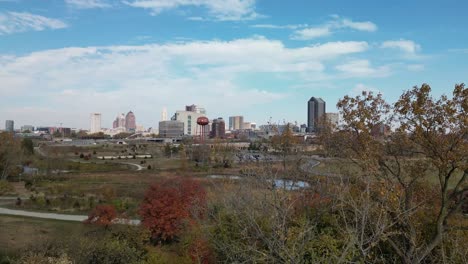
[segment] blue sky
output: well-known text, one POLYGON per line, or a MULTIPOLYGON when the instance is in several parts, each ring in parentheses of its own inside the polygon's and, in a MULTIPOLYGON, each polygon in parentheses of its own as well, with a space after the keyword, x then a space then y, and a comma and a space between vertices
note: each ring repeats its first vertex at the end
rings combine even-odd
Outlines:
POLYGON ((402 91, 429 82, 435 95, 449 94, 456 83, 466 82, 468 74, 468 23, 465 19, 468 1, 375 1, 183 0, 53 0, 43 1, 21 0, 0 0, 0 120, 14 119, 17 127, 24 124, 56 126, 59 122, 71 127, 89 128, 89 112, 103 113, 103 127, 110 127, 116 114, 133 110, 139 123, 147 127, 157 127, 162 107, 167 107, 169 115, 187 104, 199 104, 207 109, 209 118, 244 115, 244 119, 261 124, 271 120, 306 123, 306 102, 312 96, 322 97, 327 103, 327 111, 334 112, 337 100, 347 94, 354 95, 363 90, 381 91, 390 103, 399 97, 402 91))

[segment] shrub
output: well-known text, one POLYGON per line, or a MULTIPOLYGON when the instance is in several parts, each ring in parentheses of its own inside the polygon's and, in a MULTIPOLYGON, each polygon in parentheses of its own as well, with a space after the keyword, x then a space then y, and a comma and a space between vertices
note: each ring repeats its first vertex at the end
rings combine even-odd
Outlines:
POLYGON ((206 205, 206 192, 199 183, 192 179, 177 178, 163 181, 152 185, 146 193, 143 201, 140 206, 139 213, 141 217, 143 226, 150 230, 151 236, 153 242, 169 242, 178 238, 184 228, 184 222, 189 222, 194 219, 194 212, 199 215, 203 213, 206 205))
POLYGON ((7 181, 5 180, 0 180, 0 195, 8 194, 9 193, 13 193, 15 190, 13 185, 7 181))
POLYGON ((88 224, 94 224, 104 226, 107 228, 117 216, 117 213, 113 205, 97 205, 90 213, 88 217, 84 222, 88 224))

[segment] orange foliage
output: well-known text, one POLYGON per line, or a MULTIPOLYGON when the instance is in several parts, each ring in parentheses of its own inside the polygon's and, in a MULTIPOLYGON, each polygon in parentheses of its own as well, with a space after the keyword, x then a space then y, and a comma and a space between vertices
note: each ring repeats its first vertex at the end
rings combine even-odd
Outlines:
POLYGON ((196 180, 184 178, 178 178, 165 180, 160 183, 153 184, 146 193, 143 201, 140 206, 139 213, 141 217, 142 225, 150 230, 153 241, 167 242, 176 239, 183 229, 185 221, 192 222, 196 216, 201 216, 204 210, 206 202, 206 193, 202 186, 196 180), (193 214, 195 210, 197 213, 193 214))
POLYGON ((87 223, 105 226, 108 227, 117 216, 117 213, 115 209, 112 205, 97 205, 91 212, 88 217, 84 222, 87 223))
POLYGON ((215 263, 214 253, 213 253, 207 240, 198 238, 193 241, 190 245, 189 250, 189 255, 192 261, 192 263, 200 263, 204 264, 215 263))

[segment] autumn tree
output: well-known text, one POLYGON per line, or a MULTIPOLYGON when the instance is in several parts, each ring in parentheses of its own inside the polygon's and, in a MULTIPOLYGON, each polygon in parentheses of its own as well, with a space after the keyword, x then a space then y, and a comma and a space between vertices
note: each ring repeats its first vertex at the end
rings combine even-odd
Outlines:
POLYGON ((179 177, 180 178, 168 179, 158 183, 152 184, 146 192, 143 200, 140 206, 139 213, 143 226, 150 230, 151 234, 151 238, 154 243, 161 242, 170 242, 178 239, 184 229, 185 224, 189 223, 203 212, 205 205, 206 194, 204 189, 196 180, 179 177))
POLYGON ((467 197, 462 194, 467 191, 466 178, 468 173, 467 160, 468 154, 467 129, 468 91, 463 84, 456 85, 451 100, 445 95, 438 99, 432 97, 429 85, 423 84, 404 93, 392 107, 383 100, 382 95, 364 92, 359 96, 353 98, 347 96, 338 102, 337 106, 340 110, 344 124, 341 130, 330 137, 327 147, 342 156, 348 158, 361 168, 359 175, 346 175, 352 179, 352 184, 342 186, 342 218, 346 232, 356 235, 350 242, 360 249, 362 259, 368 259, 374 252, 391 251, 397 257, 392 260, 407 263, 421 263, 432 257, 443 242, 444 237, 451 229, 450 220, 460 209, 467 197), (387 137, 380 137, 375 134, 376 128, 391 126, 395 127, 395 132, 387 137), (430 182, 434 174, 437 181, 437 188, 430 182))
POLYGON ((84 222, 89 224, 93 224, 103 226, 107 228, 117 217, 117 213, 113 205, 97 205, 90 213, 88 217, 84 222))
POLYGON ((287 123, 283 131, 280 135, 276 135, 271 139, 271 143, 272 147, 281 157, 283 165, 283 169, 286 170, 287 164, 287 160, 288 156, 289 156, 295 152, 295 148, 298 142, 296 138, 294 136, 292 129, 291 124, 287 123))

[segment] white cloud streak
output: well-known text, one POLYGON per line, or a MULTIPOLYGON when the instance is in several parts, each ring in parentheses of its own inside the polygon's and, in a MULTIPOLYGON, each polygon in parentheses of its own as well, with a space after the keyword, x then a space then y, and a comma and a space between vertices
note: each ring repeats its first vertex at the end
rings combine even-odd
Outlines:
POLYGON ((138 8, 142 8, 150 10, 152 15, 157 15, 165 11, 186 7, 199 7, 207 9, 210 16, 216 20, 223 21, 250 20, 255 19, 262 16, 255 12, 255 8, 256 0, 130 0, 122 2, 130 6, 138 8))
POLYGON ((361 22, 355 22, 351 20, 347 19, 342 19, 339 23, 338 27, 341 28, 349 28, 361 31, 364 31, 373 32, 377 30, 377 26, 373 23, 369 21, 361 22))
POLYGON ((419 44, 418 44, 413 41, 409 40, 400 39, 400 40, 393 41, 395 40, 390 41, 386 41, 382 43, 381 47, 384 48, 398 49, 405 52, 409 54, 413 54, 417 53, 420 49, 421 48, 419 44))
POLYGON ((328 36, 332 34, 330 27, 326 26, 325 27, 307 28, 295 31, 294 35, 291 38, 295 40, 308 40, 320 37, 323 37, 328 36))
POLYGON ((104 0, 65 0, 65 3, 70 6, 74 8, 81 9, 87 9, 102 8, 106 8, 111 7, 111 5, 108 1, 104 0))
MULTIPOLYGON (((353 21, 349 19, 341 18, 338 16, 333 16, 333 20, 326 23, 324 25, 312 27, 307 27, 302 29, 298 29, 293 32, 291 39, 298 40, 309 40, 321 37, 331 36, 334 32, 340 29, 351 29, 360 31, 373 32, 377 30, 377 25, 369 21, 359 22, 353 21)), ((277 27, 280 28, 280 26, 277 27)))
POLYGON ((377 77, 384 77, 390 75, 390 69, 388 66, 372 67, 370 61, 366 60, 353 60, 337 66, 336 65, 336 69, 344 74, 345 77, 370 77, 368 78, 377 77))
POLYGON ((306 27, 309 25, 305 24, 299 24, 283 25, 265 24, 254 24, 256 25, 252 25, 249 27, 255 28, 274 29, 290 29, 292 30, 306 27))
POLYGON ((60 29, 68 27, 66 23, 58 19, 50 18, 25 12, 7 12, 3 13, 0 13, 0 35, 12 34, 14 33, 30 31, 40 31, 48 29, 60 29))

